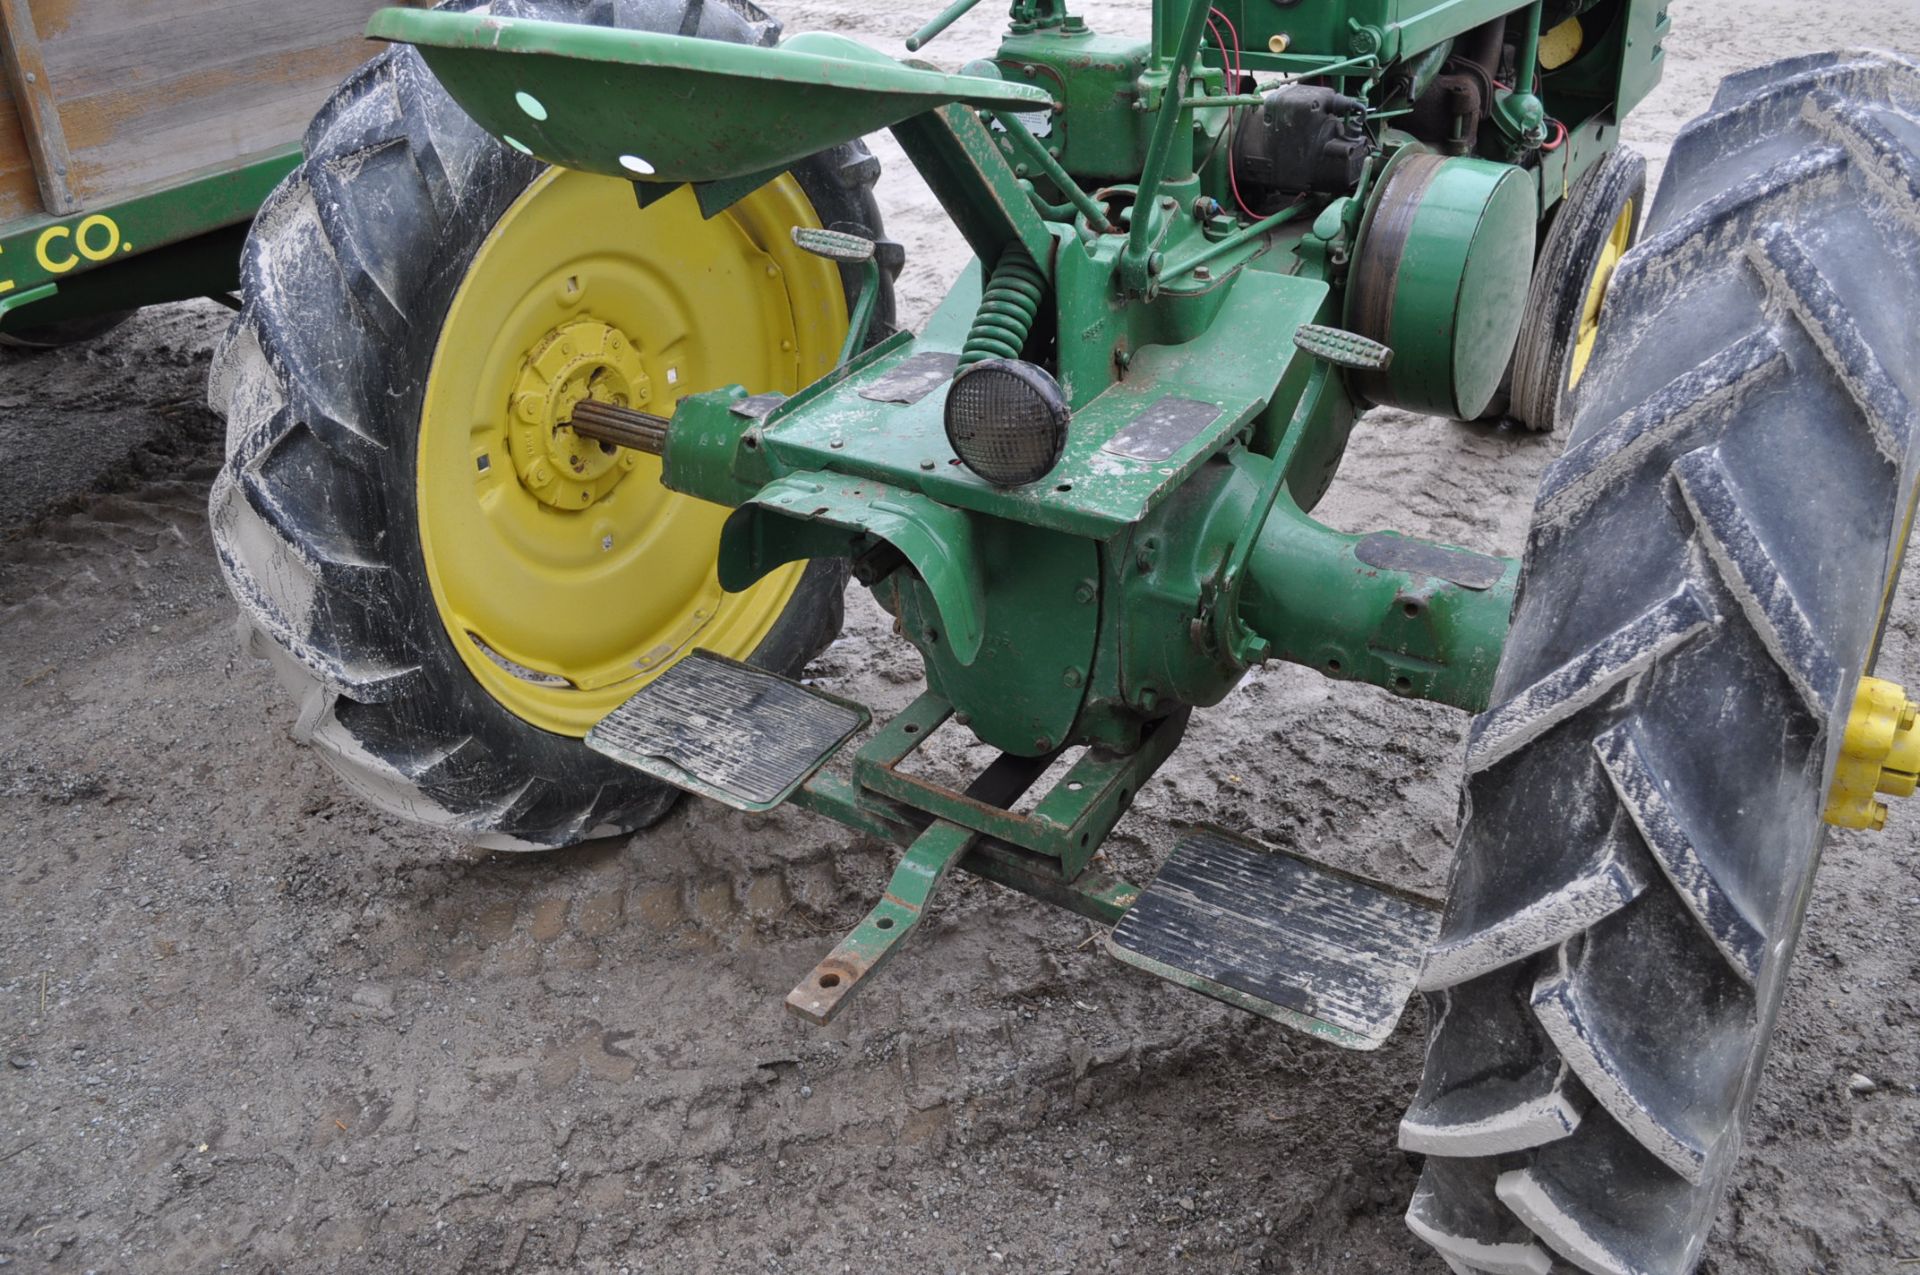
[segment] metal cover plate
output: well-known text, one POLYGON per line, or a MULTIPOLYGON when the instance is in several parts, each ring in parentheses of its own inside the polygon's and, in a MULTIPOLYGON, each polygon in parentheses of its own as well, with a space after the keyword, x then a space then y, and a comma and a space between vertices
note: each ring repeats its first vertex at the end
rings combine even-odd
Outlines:
POLYGON ((1377 532, 1365 536, 1354 545, 1354 556, 1363 563, 1379 568, 1421 573, 1474 591, 1483 591, 1498 583, 1511 565, 1510 561, 1465 550, 1435 545, 1393 533, 1377 532))
POLYGON ((864 707, 821 694, 789 680, 701 649, 677 662, 595 726, 585 741, 590 748, 654 777, 744 811, 762 812, 780 804, 870 718, 864 707))
POLYGON ((951 379, 958 363, 958 354, 929 351, 910 356, 860 390, 860 396, 872 401, 906 404, 915 403, 951 379))
POLYGON ((743 419, 759 420, 764 418, 776 408, 787 401, 788 395, 776 392, 766 392, 749 396, 733 404, 729 409, 732 414, 743 419))
POLYGON ((1113 454, 1150 462, 1166 461, 1220 417, 1220 404, 1175 396, 1165 396, 1138 414, 1126 427, 1105 442, 1102 450, 1113 454))
POLYGON ((1347 1048, 1374 1050, 1391 1035, 1414 988, 1424 952, 1438 931, 1440 912, 1434 904, 1286 854, 1258 847, 1210 830, 1197 830, 1183 839, 1153 882, 1120 921, 1107 941, 1110 952, 1123 962, 1347 1048))

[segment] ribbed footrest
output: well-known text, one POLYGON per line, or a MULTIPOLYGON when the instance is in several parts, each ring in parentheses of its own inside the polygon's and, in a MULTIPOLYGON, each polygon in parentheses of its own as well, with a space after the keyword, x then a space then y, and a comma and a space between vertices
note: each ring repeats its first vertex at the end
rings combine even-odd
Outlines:
POLYGON ((786 678, 698 649, 668 669, 594 727, 585 741, 590 748, 654 777, 744 811, 762 812, 780 804, 870 718, 865 708, 806 688, 786 678))
POLYGON ((1347 1047, 1364 1050, 1376 1048, 1390 1036, 1413 989, 1425 949, 1438 931, 1440 911, 1428 902, 1301 859, 1203 830, 1184 837, 1157 877, 1115 927, 1107 946, 1118 959, 1194 990, 1347 1047))

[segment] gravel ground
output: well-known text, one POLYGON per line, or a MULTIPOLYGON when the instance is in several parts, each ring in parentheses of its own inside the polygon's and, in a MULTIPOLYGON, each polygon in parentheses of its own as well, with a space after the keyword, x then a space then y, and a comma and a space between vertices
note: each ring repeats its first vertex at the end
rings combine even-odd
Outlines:
MULTIPOLYGON (((362 808, 287 736, 290 707, 266 668, 241 654, 202 518, 222 428, 200 405, 209 351, 226 313, 197 304, 144 313, 102 343, 47 355, 0 354, 0 688, 0 884, 0 1264, 23 1270, 1139 1271, 1444 1272, 1400 1223, 1416 1169, 1392 1144, 1420 1065, 1420 1011, 1377 1054, 1347 1054, 1118 967, 1085 923, 974 881, 951 882, 922 936, 829 1031, 801 1026, 779 1000, 880 889, 891 854, 800 812, 748 817, 691 801, 649 834, 532 858, 482 854, 362 808)), ((1905 809, 1885 835, 1834 837, 1739 1176, 1702 1268, 1719 1275, 1919 1269, 1920 811, 1905 809)), ((1205 715, 1109 843, 1116 868, 1145 880, 1181 825, 1203 820, 1429 891, 1444 882, 1464 724, 1460 715, 1276 666, 1205 715)), ((1516 553, 1550 441, 1381 412, 1362 424, 1324 515, 1348 530, 1386 526, 1494 552, 1516 553)), ((1804 48, 1857 42, 1920 49, 1920 13, 1911 2, 1676 4, 1666 81, 1628 133, 1655 160, 1723 73, 1804 48)), ((846 634, 812 669, 824 688, 891 711, 915 693, 918 661, 859 590, 846 634)), ((889 231, 908 246, 904 317, 924 317, 961 260, 957 238, 883 138, 889 231)), ((847 5, 789 11, 792 28, 852 29, 893 44, 924 7, 847 5)), ((1881 673, 1913 683, 1920 602, 1910 584, 1897 599, 1881 673)), ((995 23, 983 12, 933 47, 949 63, 987 49, 995 23)), ((1137 3, 1091 7, 1095 27, 1145 21, 1137 3)))

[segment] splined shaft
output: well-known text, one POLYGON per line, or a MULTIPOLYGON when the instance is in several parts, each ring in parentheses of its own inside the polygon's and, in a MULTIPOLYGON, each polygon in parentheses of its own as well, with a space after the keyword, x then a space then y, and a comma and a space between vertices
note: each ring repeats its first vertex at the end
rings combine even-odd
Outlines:
POLYGON ((592 400, 583 400, 575 406, 568 424, 581 437, 655 455, 662 455, 670 422, 666 417, 592 400))

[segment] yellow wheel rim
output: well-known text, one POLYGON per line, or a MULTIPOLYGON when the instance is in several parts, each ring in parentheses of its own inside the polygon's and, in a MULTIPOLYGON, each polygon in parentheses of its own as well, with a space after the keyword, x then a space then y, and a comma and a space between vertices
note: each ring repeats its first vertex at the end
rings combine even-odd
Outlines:
POLYGON ((628 182, 555 169, 539 177, 504 214, 480 247, 447 313, 434 354, 420 420, 416 497, 424 565, 444 628, 472 676, 503 706, 536 726, 576 737, 696 645, 742 659, 760 644, 792 596, 806 564, 793 563, 740 594, 724 594, 715 577, 716 539, 727 510, 665 490, 656 458, 579 439, 562 424, 579 398, 594 397, 668 415, 682 396, 726 385, 789 393, 832 368, 848 325, 838 269, 793 247, 789 230, 820 223, 798 183, 786 175, 709 221, 685 187, 641 211, 628 182))
POLYGON ((1635 203, 1629 198, 1611 227, 1586 288, 1578 331, 1568 377, 1568 388, 1575 386, 1584 374, 1597 341, 1600 316, 1608 286, 1622 257, 1628 249, 1633 223, 1635 203))

